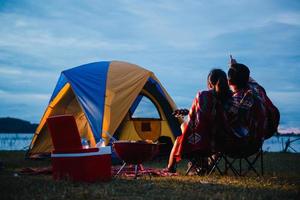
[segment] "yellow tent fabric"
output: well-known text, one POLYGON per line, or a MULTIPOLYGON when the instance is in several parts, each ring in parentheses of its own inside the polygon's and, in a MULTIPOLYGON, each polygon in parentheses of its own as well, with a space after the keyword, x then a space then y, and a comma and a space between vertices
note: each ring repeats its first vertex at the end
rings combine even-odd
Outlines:
MULTIPOLYGON (((140 91, 141 91, 152 72, 132 64, 121 62, 115 61, 111 63, 108 74, 107 83, 106 95, 104 115, 103 122, 103 130, 113 134, 125 116, 133 102, 138 95, 140 91)), ((107 136, 105 132, 101 135, 107 142, 107 136)))

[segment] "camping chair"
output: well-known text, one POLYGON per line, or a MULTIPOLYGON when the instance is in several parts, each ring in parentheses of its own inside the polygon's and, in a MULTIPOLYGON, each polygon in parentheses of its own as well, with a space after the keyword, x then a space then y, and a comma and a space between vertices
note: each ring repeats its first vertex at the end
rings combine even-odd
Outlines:
POLYGON ((96 148, 92 148, 84 149, 81 143, 81 140, 74 117, 71 115, 60 115, 56 116, 50 117, 47 120, 47 126, 49 131, 51 135, 52 141, 55 150, 51 153, 51 157, 53 176, 54 179, 70 178, 72 180, 77 181, 81 181, 92 182, 97 180, 101 180, 105 181, 110 180, 111 176, 111 151, 110 147, 96 148))
MULTIPOLYGON (((215 151, 213 147, 214 145, 210 142, 214 139, 207 140, 209 137, 204 137, 206 142, 202 143, 201 149, 195 150, 191 152, 184 152, 183 155, 189 162, 188 168, 186 171, 185 175, 188 175, 192 170, 196 172, 197 175, 209 175, 214 171, 217 169, 220 174, 222 175, 223 173, 219 167, 218 164, 220 161, 222 157, 219 156, 219 152, 215 151)), ((189 109, 180 109, 174 111, 173 115, 178 118, 182 118, 189 113, 189 109)), ((216 136, 214 135, 210 136, 213 138, 216 136)))
POLYGON ((222 157, 218 155, 220 154, 218 153, 214 153, 211 151, 194 151, 196 152, 189 153, 185 155, 186 157, 189 161, 189 165, 185 175, 187 175, 193 170, 195 171, 197 175, 209 175, 217 169, 218 172, 222 175, 224 174, 218 165, 221 160, 222 157))
POLYGON ((223 174, 227 174, 230 169, 234 175, 239 176, 244 176, 250 172, 254 172, 258 176, 262 175, 262 177, 264 173, 263 156, 263 152, 262 148, 263 142, 257 139, 251 138, 243 138, 245 139, 237 138, 227 138, 224 143, 220 151, 220 160, 223 159, 225 167, 223 174), (260 160, 260 172, 256 165, 260 160), (243 168, 243 162, 247 166, 243 168))
POLYGON ((220 175, 228 174, 229 169, 235 176, 244 176, 250 172, 254 172, 257 176, 264 175, 263 152, 262 148, 263 142, 257 139, 253 138, 246 138, 224 137, 221 143, 217 140, 217 147, 215 150, 207 151, 199 151, 190 153, 185 156, 191 162, 186 172, 186 176, 192 170, 194 169, 198 175, 210 175, 217 170, 220 175), (260 163, 260 171, 256 166, 259 161, 260 163), (224 163, 224 168, 220 166, 224 163), (243 162, 246 166, 243 167, 243 162))

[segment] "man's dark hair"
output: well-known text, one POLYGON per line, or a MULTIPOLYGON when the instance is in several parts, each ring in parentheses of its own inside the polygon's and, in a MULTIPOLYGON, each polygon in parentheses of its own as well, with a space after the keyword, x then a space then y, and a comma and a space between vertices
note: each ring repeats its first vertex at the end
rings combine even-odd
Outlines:
POLYGON ((228 79, 231 83, 232 84, 236 85, 238 89, 246 88, 249 80, 250 72, 249 68, 246 65, 238 63, 234 63, 236 64, 232 64, 228 71, 228 79))

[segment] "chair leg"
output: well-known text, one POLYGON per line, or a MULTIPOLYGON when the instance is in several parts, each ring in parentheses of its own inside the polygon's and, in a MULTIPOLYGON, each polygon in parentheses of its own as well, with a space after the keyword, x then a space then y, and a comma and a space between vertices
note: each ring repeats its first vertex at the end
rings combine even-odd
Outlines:
POLYGON ((234 159, 230 162, 225 155, 224 158, 226 164, 225 164, 226 166, 226 170, 227 172, 228 168, 235 174, 233 175, 240 176, 242 175, 233 167, 233 163, 234 163, 236 159, 234 159))
POLYGON ((190 162, 191 164, 188 168, 185 174, 186 177, 190 171, 194 166, 194 163, 192 162, 190 162))
POLYGON ((264 175, 264 166, 263 157, 263 153, 262 146, 260 151, 261 155, 261 173, 263 177, 264 175))
POLYGON ((263 156, 262 158, 263 154, 262 149, 258 152, 257 153, 254 159, 250 162, 248 158, 244 158, 248 164, 248 171, 245 172, 244 174, 245 174, 251 170, 258 176, 260 176, 260 175, 256 169, 255 169, 254 165, 260 157, 261 161, 261 171, 263 176, 263 156))
POLYGON ((239 162, 239 173, 242 174, 242 159, 240 157, 239 162))
POLYGON ((191 170, 194 169, 196 170, 197 175, 206 175, 210 172, 207 169, 207 162, 208 162, 206 157, 196 157, 192 159, 191 160, 190 162, 191 164, 188 168, 185 174, 186 175, 188 175, 191 170))
POLYGON ((214 172, 216 168, 220 174, 220 175, 224 175, 223 174, 218 165, 219 163, 222 159, 223 155, 218 155, 217 159, 214 159, 212 156, 210 157, 213 163, 213 167, 208 171, 207 175, 208 177, 211 173, 212 175, 213 170, 214 172))
MULTIPOLYGON (((202 158, 200 157, 195 157, 191 159, 190 162, 191 164, 188 168, 185 174, 186 175, 188 175, 190 171, 194 168, 195 168, 197 172, 198 165, 199 166, 202 166, 202 158)), ((198 172, 197 173, 199 176, 198 172)))
POLYGON ((257 159, 253 160, 255 161, 250 162, 248 158, 244 158, 248 164, 249 166, 248 167, 248 171, 245 172, 245 174, 251 170, 258 176, 259 176, 259 174, 253 165, 254 165, 257 159))
POLYGON ((228 172, 228 164, 227 164, 225 156, 224 157, 224 174, 226 174, 227 176, 228 172))

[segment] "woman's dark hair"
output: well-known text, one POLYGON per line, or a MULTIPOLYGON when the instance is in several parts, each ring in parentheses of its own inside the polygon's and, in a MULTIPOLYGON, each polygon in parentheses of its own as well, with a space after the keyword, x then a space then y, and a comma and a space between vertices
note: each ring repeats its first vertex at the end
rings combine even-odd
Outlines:
POLYGON ((210 72, 207 79, 208 83, 212 84, 213 85, 217 95, 217 98, 223 102, 224 102, 229 98, 231 97, 231 92, 228 85, 226 73, 223 70, 219 69, 214 69, 210 71, 210 72))
POLYGON ((246 65, 238 63, 235 63, 234 65, 233 63, 228 71, 228 78, 231 83, 237 86, 238 89, 242 89, 247 87, 249 79, 250 74, 250 70, 249 69, 246 65))

